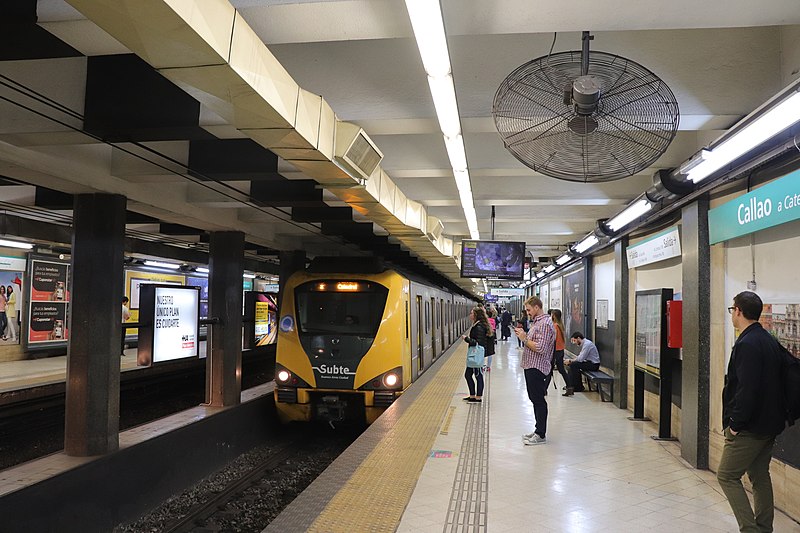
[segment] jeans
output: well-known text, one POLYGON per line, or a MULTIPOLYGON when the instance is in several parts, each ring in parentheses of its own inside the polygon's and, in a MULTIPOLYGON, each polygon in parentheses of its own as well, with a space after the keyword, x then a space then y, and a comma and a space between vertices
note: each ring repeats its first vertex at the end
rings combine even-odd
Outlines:
POLYGON ((774 512, 773 492, 769 468, 775 436, 758 435, 744 430, 732 436, 730 428, 726 428, 724 446, 717 474, 717 478, 736 518, 741 532, 772 532, 774 512), (753 486, 754 510, 751 506, 741 480, 746 472, 753 486))
POLYGON ((467 382, 470 396, 475 396, 480 397, 483 395, 484 381, 483 373, 481 368, 475 368, 467 367, 464 375, 467 382), (477 384, 477 394, 476 391, 476 386, 473 380, 473 375, 477 384))
POLYGON ((535 428, 534 432, 544 439, 546 435, 548 411, 548 406, 545 399, 545 395, 549 377, 536 368, 526 368, 524 372, 528 396, 533 405, 535 420, 535 428))

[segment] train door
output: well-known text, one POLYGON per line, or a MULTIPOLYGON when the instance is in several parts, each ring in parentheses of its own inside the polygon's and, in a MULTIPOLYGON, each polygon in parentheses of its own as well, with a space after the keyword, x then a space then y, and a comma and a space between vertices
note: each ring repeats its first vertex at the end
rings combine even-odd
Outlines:
POLYGON ((417 376, 424 370, 424 353, 423 336, 424 318, 422 300, 422 295, 416 295, 416 305, 417 327, 416 331, 417 351, 417 376))
POLYGON ((444 306, 444 302, 440 298, 438 307, 439 309, 438 315, 439 321, 439 328, 441 343, 441 349, 443 354, 446 345, 445 342, 445 325, 444 306))
POLYGON ((436 334, 435 321, 435 312, 436 308, 435 301, 435 297, 430 297, 431 319, 431 326, 430 330, 431 338, 432 360, 436 358, 437 350, 436 334))

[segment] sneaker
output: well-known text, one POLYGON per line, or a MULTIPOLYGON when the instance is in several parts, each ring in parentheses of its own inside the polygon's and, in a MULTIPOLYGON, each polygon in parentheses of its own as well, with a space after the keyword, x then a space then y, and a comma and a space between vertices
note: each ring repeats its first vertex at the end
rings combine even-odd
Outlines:
POLYGON ((468 397, 464 397, 463 400, 463 401, 467 402, 470 401, 471 397, 467 396, 468 397))
POLYGON ((534 433, 532 437, 523 440, 523 444, 527 446, 542 444, 546 443, 546 439, 534 433))
POLYGON ((468 398, 467 401, 469 403, 481 403, 482 401, 481 399, 473 398, 468 398))
POLYGON ((523 441, 529 439, 533 438, 533 437, 535 434, 535 432, 531 432, 531 433, 522 435, 522 439, 523 441))
POLYGON ((566 388, 566 392, 563 393, 563 396, 569 397, 574 395, 574 390, 571 388, 566 388))

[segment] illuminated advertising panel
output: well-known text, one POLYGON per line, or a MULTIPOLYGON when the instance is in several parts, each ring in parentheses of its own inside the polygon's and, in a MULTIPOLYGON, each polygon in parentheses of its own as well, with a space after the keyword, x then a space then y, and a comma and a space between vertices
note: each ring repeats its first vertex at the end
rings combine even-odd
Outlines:
POLYGON ((140 301, 140 320, 142 324, 139 333, 139 349, 136 362, 142 367, 155 363, 190 357, 199 357, 199 303, 200 289, 196 287, 187 287, 149 284, 141 286, 140 301))

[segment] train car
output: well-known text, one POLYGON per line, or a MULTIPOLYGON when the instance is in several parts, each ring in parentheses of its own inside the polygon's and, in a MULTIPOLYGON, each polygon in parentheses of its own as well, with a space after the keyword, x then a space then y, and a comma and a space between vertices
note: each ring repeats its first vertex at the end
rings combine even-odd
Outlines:
POLYGON ((293 274, 285 285, 279 313, 275 400, 280 419, 284 422, 317 420, 331 423, 344 420, 371 423, 405 391, 467 328, 471 302, 465 297, 383 267, 381 263, 360 258, 320 258, 314 260, 307 270, 293 274))

